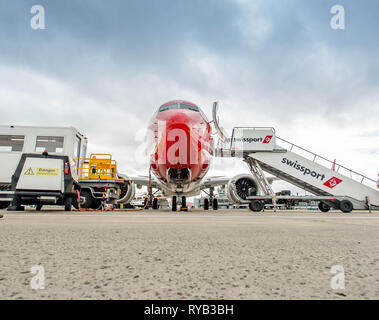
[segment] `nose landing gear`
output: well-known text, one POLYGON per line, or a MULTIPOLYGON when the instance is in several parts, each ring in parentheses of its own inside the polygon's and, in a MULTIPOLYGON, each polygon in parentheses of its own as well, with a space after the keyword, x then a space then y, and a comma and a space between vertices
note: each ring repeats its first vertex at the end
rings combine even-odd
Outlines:
POLYGON ((182 198, 181 208, 179 209, 182 211, 188 211, 188 208, 186 204, 186 198, 184 195, 182 198))
POLYGON ((172 198, 172 211, 175 212, 177 211, 177 198, 178 197, 174 196, 172 198))

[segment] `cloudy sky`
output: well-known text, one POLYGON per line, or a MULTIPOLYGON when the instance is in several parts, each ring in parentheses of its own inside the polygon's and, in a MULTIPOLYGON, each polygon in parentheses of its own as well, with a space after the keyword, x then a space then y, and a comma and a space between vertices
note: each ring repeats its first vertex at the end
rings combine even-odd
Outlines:
MULTIPOLYGON (((361 1, 349 0, 206 0, 112 0, 108 1, 92 0, 0 0, 0 125, 30 125, 75 126, 89 138, 89 152, 111 152, 117 160, 122 171, 131 175, 147 173, 147 166, 136 154, 145 128, 153 113, 160 104, 173 99, 185 99, 198 104, 210 116, 212 103, 217 99, 220 103, 220 116, 223 126, 230 131, 235 126, 274 126, 279 136, 374 178, 379 173, 379 41, 379 2, 374 0, 361 1), (40 3, 45 9, 46 30, 33 30, 30 25, 31 7, 40 3), (345 30, 333 30, 330 25, 333 15, 330 11, 335 4, 343 5, 346 15, 345 30)), ((225 174, 229 176, 248 171, 242 162, 216 159, 209 175, 225 174)), ((278 183, 277 190, 286 186, 282 183, 278 183)))

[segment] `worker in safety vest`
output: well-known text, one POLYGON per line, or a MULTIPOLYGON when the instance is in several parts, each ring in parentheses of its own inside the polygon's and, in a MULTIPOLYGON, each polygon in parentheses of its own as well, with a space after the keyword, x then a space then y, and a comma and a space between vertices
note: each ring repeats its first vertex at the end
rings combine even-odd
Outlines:
POLYGON ((379 190, 379 174, 378 174, 377 187, 379 190))

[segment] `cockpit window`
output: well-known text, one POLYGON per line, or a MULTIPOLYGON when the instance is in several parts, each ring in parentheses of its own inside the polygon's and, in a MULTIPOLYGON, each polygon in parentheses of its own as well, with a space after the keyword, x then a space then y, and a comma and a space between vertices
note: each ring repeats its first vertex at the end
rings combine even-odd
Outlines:
POLYGON ((196 106, 183 103, 176 103, 172 104, 166 105, 160 107, 159 109, 159 113, 160 112, 171 109, 184 109, 191 110, 197 112, 199 112, 199 108, 196 106))
POLYGON ((159 112, 160 112, 171 109, 178 109, 178 104, 176 103, 174 104, 173 104, 162 106, 159 108, 159 112))
POLYGON ((180 109, 186 109, 194 111, 199 112, 199 108, 196 106, 186 104, 182 103, 180 105, 180 109))

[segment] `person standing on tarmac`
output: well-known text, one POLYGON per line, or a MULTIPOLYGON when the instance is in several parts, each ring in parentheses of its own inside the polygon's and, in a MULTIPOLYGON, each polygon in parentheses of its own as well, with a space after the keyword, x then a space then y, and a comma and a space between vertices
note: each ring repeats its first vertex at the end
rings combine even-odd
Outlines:
POLYGON ((377 187, 379 190, 379 174, 378 174, 377 187))

